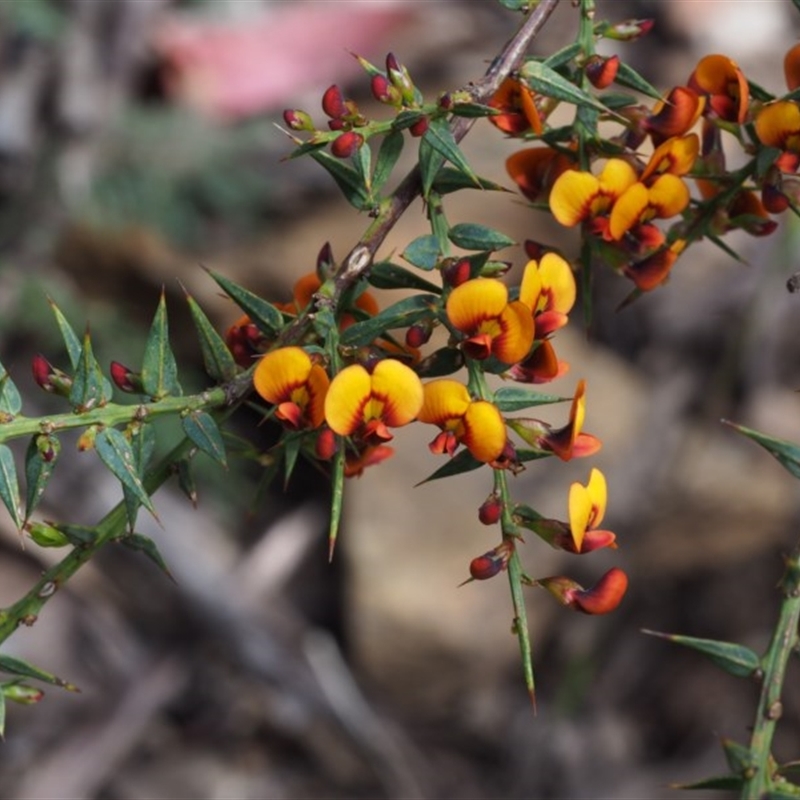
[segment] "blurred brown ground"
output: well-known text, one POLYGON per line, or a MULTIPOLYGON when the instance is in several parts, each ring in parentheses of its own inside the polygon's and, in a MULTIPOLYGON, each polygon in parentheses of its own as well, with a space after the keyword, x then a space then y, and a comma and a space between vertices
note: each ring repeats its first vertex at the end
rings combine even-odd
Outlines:
MULTIPOLYGON (((155 497, 164 529, 143 520, 178 580, 175 586, 136 556, 109 548, 54 599, 33 628, 19 631, 4 648, 80 684, 80 696, 51 690, 37 708, 11 707, 0 755, 0 796, 11 798, 603 797, 658 798, 671 795, 667 785, 725 771, 718 737, 746 738, 757 689, 718 671, 700 657, 639 633, 644 628, 734 640, 762 649, 775 615, 782 555, 794 545, 800 514, 795 484, 776 462, 720 424, 722 417, 800 441, 797 297, 785 292, 785 279, 797 269, 795 220, 783 219, 781 233, 767 240, 731 238, 747 263, 736 263, 711 247, 696 247, 680 260, 668 285, 618 314, 613 311, 630 287, 612 274, 598 276, 596 321, 587 336, 577 317, 555 342, 572 370, 549 390, 569 395, 580 376, 589 382, 587 428, 605 443, 596 460, 610 482, 609 528, 617 532, 621 549, 576 563, 532 541, 522 557, 535 576, 563 571, 588 582, 614 563, 628 571, 632 587, 621 609, 606 618, 578 618, 535 593, 529 605, 538 687, 538 716, 533 716, 523 687, 506 583, 499 580, 457 588, 472 557, 494 546, 497 532, 479 525, 475 511, 492 487, 483 472, 411 489, 439 464, 427 451, 428 433, 413 426, 398 433, 396 457, 349 484, 344 524, 334 566, 325 564, 325 483, 312 471, 249 514, 258 471, 239 466, 226 475, 210 466, 200 477, 198 511, 170 488, 155 497)), ((27 380, 29 357, 40 349, 58 363, 59 349, 43 296, 54 295, 78 328, 89 318, 101 358, 135 362, 162 283, 168 288, 173 332, 184 361, 197 357, 176 276, 224 327, 235 315, 198 263, 285 300, 296 277, 310 270, 324 241, 342 258, 367 223, 331 191, 327 177, 310 162, 281 162, 289 143, 272 125, 285 105, 317 111, 319 95, 334 80, 369 102, 349 57, 329 60, 328 51, 355 50, 377 64, 392 49, 429 94, 477 79, 515 24, 494 2, 394 3, 365 23, 366 4, 237 2, 176 5, 164 1, 84 3, 36 4, 40 15, 4 7, 0 85, 0 357, 25 391, 30 414, 44 401, 27 380), (254 115, 246 92, 237 112, 213 106, 215 95, 193 70, 199 16, 257 31, 266 19, 282 33, 276 51, 294 36, 311 40, 322 8, 339 16, 301 59, 270 67, 284 92, 254 115)), ((790 2, 601 3, 599 17, 658 17, 654 36, 619 52, 661 87, 685 81, 699 56, 724 50, 759 84, 781 88, 781 59, 798 29, 790 2)), ((66 452, 41 516, 90 524, 116 502, 119 491, 88 458, 66 452)), ((462 192, 446 205, 450 222, 475 221, 574 250, 574 242, 514 196, 462 192)), ((568 485, 588 475, 587 463, 533 465, 512 484, 515 497, 554 517, 565 515, 568 485)), ((0 605, 16 600, 54 556, 29 543, 24 551, 3 517, 0 605)), ((519 146, 480 122, 463 146, 478 174, 508 185, 502 161, 519 146)), ((790 677, 776 753, 782 759, 798 756, 800 700, 790 677)), ((564 1, 535 49, 545 53, 570 40, 576 12, 564 1)), ((418 205, 410 210, 383 249, 390 255, 426 228, 418 205)), ((518 247, 502 254, 520 267, 524 259, 518 247)), ((564 420, 567 409, 555 406, 546 418, 564 420)), ((201 376, 186 373, 184 384, 201 386, 201 376)))

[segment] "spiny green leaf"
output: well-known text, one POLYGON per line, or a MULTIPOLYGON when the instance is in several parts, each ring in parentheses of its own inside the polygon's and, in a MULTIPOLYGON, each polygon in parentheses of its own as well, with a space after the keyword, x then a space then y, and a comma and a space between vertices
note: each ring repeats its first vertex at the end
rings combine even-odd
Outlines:
MULTIPOLYGON (((128 434, 131 450, 133 454, 133 462, 136 473, 142 480, 155 448, 156 442, 156 434, 151 424, 143 423, 128 427, 128 434)), ((138 493, 123 483, 123 492, 129 531, 133 531, 141 504, 138 493)))
POLYGON ((385 136, 379 148, 372 178, 372 192, 379 193, 390 176, 401 154, 406 139, 400 130, 394 130, 385 136))
POLYGON ((451 113, 455 116, 470 118, 480 118, 490 116, 495 116, 503 112, 491 106, 478 103, 471 102, 469 103, 456 103, 451 109, 451 113))
POLYGON ((724 775, 720 776, 714 776, 689 783, 671 784, 669 788, 679 790, 723 790, 736 791, 740 790, 743 785, 743 777, 735 775, 724 775))
POLYGON ((522 410, 536 406, 569 401, 571 398, 535 392, 520 386, 504 386, 496 390, 494 394, 494 403, 500 411, 510 412, 522 410))
POLYGON ((368 280, 371 285, 380 289, 410 289, 441 294, 442 288, 400 266, 388 261, 374 263, 369 272, 368 280))
POLYGON ((357 149, 350 159, 361 184, 372 202, 372 172, 371 168, 372 158, 372 151, 369 143, 365 143, 363 146, 357 149))
POLYGON ((223 290, 250 318, 263 334, 269 337, 274 337, 283 325, 283 317, 279 310, 262 298, 221 275, 209 270, 209 274, 223 290))
POLYGON ((486 251, 495 251, 515 244, 514 240, 500 232, 482 225, 471 223, 460 223, 449 229, 449 239, 457 246, 467 250, 486 251))
POLYGON ((753 81, 748 79, 747 81, 751 98, 765 103, 770 102, 775 99, 775 95, 753 81))
POLYGON ((416 238, 407 246, 401 255, 403 258, 414 266, 427 271, 433 270, 441 257, 441 252, 438 238, 433 234, 427 234, 416 238))
POLYGON ((4 366, 0 362, 0 424, 13 418, 20 412, 22 405, 21 397, 19 391, 7 372, 4 366))
POLYGON ((142 368, 142 382, 145 392, 151 397, 156 400, 172 395, 180 395, 182 391, 177 375, 177 364, 169 342, 169 335, 165 293, 162 289, 158 306, 146 342, 142 368))
POLYGON ((103 376, 102 370, 93 353, 89 331, 85 333, 78 363, 75 367, 75 371, 69 401, 78 413, 88 411, 103 406, 111 399, 113 392, 110 381, 103 376))
POLYGON ((88 526, 66 523, 50 523, 53 527, 65 537, 72 546, 80 548, 91 545, 96 541, 98 534, 96 529, 88 526))
POLYGON ((144 554, 159 567, 170 580, 175 581, 173 576, 154 541, 150 538, 144 535, 136 533, 130 533, 118 540, 123 545, 133 550, 144 554))
POLYGON ((419 148, 419 156, 418 161, 421 175, 422 191, 423 197, 427 199, 431 189, 446 161, 445 156, 433 147, 427 138, 424 136, 420 139, 419 148))
POLYGON ((419 486, 429 482, 443 478, 450 477, 477 469, 485 465, 484 463, 474 458, 468 450, 464 449, 451 458, 441 467, 436 470, 426 478, 414 486, 419 486))
POLYGON ((448 237, 450 227, 446 215, 441 196, 432 188, 428 195, 427 214, 431 227, 433 233, 437 240, 439 251, 444 254, 448 254, 450 250, 450 244, 448 237))
POLYGON ((571 61, 582 52, 582 48, 581 44, 577 42, 573 42, 557 51, 543 61, 549 68, 556 69, 564 65, 571 61))
POLYGON ((535 61, 528 61, 523 67, 520 74, 526 84, 534 91, 545 96, 571 103, 577 106, 585 106, 603 112, 607 111, 606 107, 589 94, 579 88, 544 63, 535 61))
POLYGON ((77 369, 80 360, 82 349, 81 341, 63 314, 52 299, 48 297, 48 301, 54 314, 68 354, 72 368, 77 369))
POLYGON ((721 420, 725 424, 759 444, 775 457, 794 477, 800 478, 800 445, 775 438, 743 426, 731 422, 727 420, 721 420))
POLYGON ((424 359, 416 367, 417 374, 421 377, 429 378, 440 377, 453 374, 464 366, 464 357, 461 350, 453 347, 444 347, 435 351, 424 359))
POLYGON ((760 659, 756 653, 743 645, 722 641, 699 638, 675 634, 669 634, 648 630, 643 632, 689 648, 705 654, 716 664, 725 671, 737 677, 750 677, 761 669, 760 659))
POLYGON ((372 318, 352 325, 342 332, 340 339, 341 345, 352 346, 363 346, 371 343, 387 330, 409 326, 420 320, 429 316, 432 309, 436 308, 440 301, 436 295, 422 294, 406 298, 388 307, 372 318))
POLYGON ((418 110, 406 109, 399 113, 392 122, 392 130, 401 131, 410 127, 421 119, 426 116, 425 112, 418 110))
POLYGON ((102 461, 124 486, 131 490, 140 504, 144 507, 157 519, 158 518, 151 500, 144 487, 138 472, 135 456, 127 439, 120 431, 114 428, 105 428, 97 434, 95 441, 95 448, 102 461))
POLYGON ((190 312, 198 334, 204 366, 207 373, 213 380, 221 383, 231 380, 236 374, 238 370, 237 364, 224 341, 194 298, 187 293, 186 297, 190 312))
POLYGON ((493 181, 480 177, 476 180, 451 167, 445 166, 440 168, 434 180, 431 188, 442 195, 465 189, 478 189, 490 191, 512 192, 513 191, 493 181))
POLYGON ((660 92, 647 81, 635 70, 626 63, 620 60, 615 80, 618 84, 642 93, 656 100, 660 100, 664 97, 660 92))
POLYGON ((332 561, 339 530, 343 505, 344 479, 344 472, 346 461, 346 453, 341 438, 337 436, 339 446, 334 457, 331 481, 332 493, 331 510, 328 539, 329 548, 328 553, 329 561, 332 561))
POLYGON ((225 449, 221 433, 215 421, 211 415, 204 411, 197 410, 188 413, 182 419, 182 426, 184 431, 189 438, 197 447, 219 463, 226 467, 225 449))
POLYGON ((348 202, 358 210, 367 210, 372 203, 369 192, 357 171, 346 165, 343 161, 322 150, 312 151, 310 156, 325 169, 332 177, 348 202))
POLYGON ((422 139, 461 172, 472 179, 476 185, 480 185, 478 179, 460 149, 452 133, 446 120, 442 119, 432 119, 429 126, 422 139))
POLYGON ((283 437, 282 441, 284 468, 284 489, 288 486, 299 456, 302 444, 302 436, 295 433, 289 433, 283 437))
POLYGON ((753 767, 753 755, 748 747, 738 743, 729 738, 722 738, 722 745, 729 767, 733 773, 743 775, 753 767))
POLYGON ((51 477, 60 452, 60 443, 56 437, 46 434, 40 434, 31 438, 26 452, 25 461, 26 487, 26 500, 24 521, 27 522, 31 514, 38 504, 51 477))
POLYGON ((0 670, 11 674, 18 675, 23 677, 36 679, 51 685, 57 686, 71 692, 79 692, 80 690, 74 685, 21 659, 3 654, 0 654, 0 670))
POLYGON ((12 452, 7 445, 0 445, 0 498, 10 514, 17 528, 21 530, 23 521, 20 515, 20 495, 15 464, 12 452))
POLYGON ((182 458, 174 465, 177 472, 179 487, 190 501, 194 507, 197 507, 197 501, 198 497, 192 469, 192 463, 190 458, 182 458))

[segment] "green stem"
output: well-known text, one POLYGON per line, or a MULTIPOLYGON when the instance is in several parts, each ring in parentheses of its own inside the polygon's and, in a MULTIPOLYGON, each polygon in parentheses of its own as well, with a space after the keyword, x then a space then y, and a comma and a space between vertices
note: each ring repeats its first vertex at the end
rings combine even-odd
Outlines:
POLYGON ((762 660, 764 674, 761 692, 750 744, 752 767, 745 776, 745 780, 741 795, 744 800, 756 800, 767 797, 774 786, 775 779, 771 769, 771 749, 775 728, 782 713, 781 695, 788 662, 798 643, 798 623, 800 619, 800 545, 798 545, 787 561, 786 569, 780 587, 783 597, 780 613, 769 648, 762 660))

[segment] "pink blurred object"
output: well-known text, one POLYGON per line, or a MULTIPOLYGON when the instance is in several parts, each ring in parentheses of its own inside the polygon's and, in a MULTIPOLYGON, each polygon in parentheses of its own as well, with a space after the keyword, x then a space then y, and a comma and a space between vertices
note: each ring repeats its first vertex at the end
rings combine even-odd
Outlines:
POLYGON ((163 65, 165 88, 171 96, 207 116, 224 121, 233 121, 295 104, 299 95, 315 87, 321 91, 333 82, 341 82, 363 71, 348 50, 382 65, 390 37, 413 19, 413 12, 400 9, 399 4, 374 4, 338 2, 326 5, 321 3, 301 3, 262 14, 254 19, 225 23, 189 19, 182 15, 169 15, 154 32, 153 46, 163 65))

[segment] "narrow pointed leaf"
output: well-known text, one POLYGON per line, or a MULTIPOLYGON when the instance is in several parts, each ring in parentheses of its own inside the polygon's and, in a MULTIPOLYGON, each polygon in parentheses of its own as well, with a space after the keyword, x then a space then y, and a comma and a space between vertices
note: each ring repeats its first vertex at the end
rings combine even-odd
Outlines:
POLYGON ((428 128, 422 138, 435 150, 461 172, 479 185, 478 179, 460 149, 445 119, 432 119, 428 128))
POLYGON ((98 534, 96 529, 88 526, 66 523, 52 523, 52 526, 65 537, 71 545, 78 548, 85 547, 92 545, 97 539, 98 534))
POLYGON ((542 62, 530 61, 523 66, 520 73, 524 81, 532 90, 545 96, 571 103, 578 106, 583 106, 602 111, 608 111, 605 107, 591 95, 577 87, 557 72, 542 62))
POLYGON ((372 173, 371 169, 372 161, 372 150, 367 142, 362 147, 358 148, 352 156, 351 161, 358 177, 360 183, 364 188, 370 200, 372 200, 372 173))
POLYGON ((157 400, 172 395, 180 395, 182 391, 177 375, 177 364, 169 342, 169 333, 165 294, 162 290, 158 306, 146 342, 142 368, 142 382, 145 393, 157 400))
POLYGON ((198 448, 220 464, 226 467, 225 449, 221 433, 217 424, 209 413, 202 411, 192 411, 182 418, 182 426, 184 431, 189 438, 198 448))
POLYGON ((440 302, 436 295, 420 294, 406 298, 385 309, 375 316, 365 321, 354 324, 342 332, 340 339, 341 344, 349 346, 361 346, 368 345, 386 331, 395 328, 407 327, 422 319, 427 318, 440 302))
POLYGON ((374 172, 372 178, 372 189, 375 194, 379 193, 390 176, 402 152, 405 138, 401 131, 393 130, 384 137, 377 154, 374 172))
POLYGON ((515 244, 514 240, 500 232, 482 225, 471 223, 460 223, 449 229, 449 239, 457 246, 467 250, 486 251, 496 251, 515 244))
MULTIPOLYGON (((142 480, 155 448, 156 442, 156 435, 153 426, 145 423, 135 426, 130 426, 128 430, 129 442, 133 456, 134 469, 139 478, 142 480)), ((138 493, 123 483, 123 492, 129 531, 133 531, 141 504, 138 493)))
POLYGON ((9 421, 20 412, 22 405, 21 397, 19 391, 7 372, 4 366, 0 362, 0 424, 5 421, 9 421))
POLYGON ((642 93, 656 100, 661 100, 663 96, 658 90, 647 81, 635 70, 626 63, 620 60, 615 80, 615 82, 622 86, 642 93))
POLYGON ((120 431, 114 428, 105 428, 97 434, 95 441, 95 450, 103 462, 125 487, 130 489, 140 504, 146 508, 157 520, 158 518, 151 500, 144 487, 137 468, 135 456, 127 439, 120 431))
POLYGON ((550 451, 524 448, 518 448, 516 451, 516 458, 521 463, 526 463, 530 461, 551 457, 554 454, 550 451))
POLYGON ((411 241, 400 256, 413 265, 421 269, 428 271, 432 270, 441 258, 441 252, 438 238, 433 234, 425 234, 411 241))
POLYGON ((251 319, 254 324, 268 337, 274 337, 283 325, 283 317, 280 311, 264 299, 224 277, 212 271, 208 271, 210 275, 223 290, 251 319))
POLYGON ((510 189, 500 184, 485 178, 477 177, 477 180, 451 167, 444 166, 437 173, 431 187, 440 194, 444 195, 465 189, 478 189, 490 191, 497 191, 511 193, 510 189))
POLYGON ((747 81, 751 98, 765 103, 770 102, 775 99, 775 95, 758 84, 753 81, 748 79, 747 81))
POLYGON ((410 127, 423 118, 425 115, 424 111, 407 109, 400 112, 395 118, 392 123, 392 130, 401 131, 410 127))
POLYGON ((295 434, 289 434, 283 438, 284 470, 284 489, 288 486, 290 480, 297 462, 298 457, 302 446, 302 436, 295 434))
POLYGON ((90 334, 86 331, 78 362, 75 369, 69 401, 77 412, 85 412, 103 406, 111 399, 113 392, 110 381, 103 376, 102 370, 93 353, 90 334))
POLYGON ((743 785, 743 777, 735 775, 723 775, 719 776, 714 776, 689 783, 671 784, 670 788, 678 790, 720 790, 737 791, 741 789, 743 785))
POLYGON ((187 294, 186 298, 198 335, 204 366, 207 374, 215 381, 221 383, 231 380, 237 373, 238 367, 226 344, 199 305, 191 295, 187 294))
POLYGON ((121 544, 130 549, 142 553, 146 556, 171 580, 175 583, 175 579, 166 564, 155 542, 150 538, 141 534, 135 533, 131 533, 118 540, 121 544))
POLYGON ((51 477, 56 464, 60 450, 60 443, 54 436, 46 434, 41 434, 31 438, 25 456, 26 494, 25 514, 24 521, 27 522, 31 514, 38 504, 51 477))
POLYGON ((499 387, 494 394, 493 403, 502 411, 508 412, 521 410, 537 406, 569 401, 571 398, 540 393, 522 387, 512 386, 499 387))
POLYGON ((388 261, 383 261, 375 264, 371 267, 368 278, 369 283, 373 286, 380 289, 410 289, 441 294, 442 288, 401 266, 388 261))
POLYGON ((722 641, 644 630, 643 632, 695 650, 706 655, 716 664, 725 671, 737 677, 750 677, 761 669, 760 659, 754 651, 742 645, 722 641))
POLYGON ((484 463, 474 458, 468 450, 464 449, 448 460, 443 466, 436 470, 426 478, 414 486, 419 486, 429 482, 443 478, 450 477, 477 469, 485 465, 484 463))
POLYGON ((311 157, 325 169, 334 180, 347 201, 358 210, 364 210, 370 206, 370 197, 368 191, 356 170, 346 165, 341 159, 337 158, 322 150, 316 150, 310 153, 311 157))
POLYGON ((53 312, 68 354, 72 368, 77 369, 81 355, 82 347, 80 339, 61 311, 52 299, 48 299, 53 312))
POLYGON ((568 63, 581 53, 582 47, 578 42, 574 42, 557 51, 543 61, 550 68, 555 69, 568 63))
POLYGON ((21 530, 23 521, 20 515, 20 495, 15 464, 11 449, 5 445, 0 445, 0 498, 10 514, 17 528, 21 530))
POLYGON ((464 356, 460 349, 449 347, 444 347, 435 351, 431 354, 423 359, 423 361, 416 366, 416 371, 420 377, 430 378, 439 377, 450 375, 456 372, 464 366, 464 356))
POLYGON ((423 136, 420 141, 419 146, 419 157, 418 161, 421 175, 422 190, 423 198, 427 199, 432 187, 445 163, 446 157, 433 147, 427 138, 423 136))
POLYGON ((775 457, 794 477, 800 478, 800 446, 791 442, 780 440, 762 433, 726 420, 721 420, 725 424, 759 444, 775 457))
POLYGON ((722 745, 728 765, 732 772, 738 775, 743 775, 748 771, 754 767, 753 760, 753 755, 748 747, 732 740, 728 738, 722 738, 722 745))
POLYGON ((338 436, 339 445, 333 460, 333 469, 331 479, 332 492, 331 511, 328 540, 329 548, 329 561, 332 561, 337 540, 343 506, 344 478, 344 471, 346 459, 345 447, 338 436))
POLYGON ((24 660, 3 654, 0 654, 0 671, 28 678, 39 680, 45 683, 59 687, 72 692, 79 692, 80 690, 74 685, 53 674, 37 667, 24 660))
POLYGON ((428 196, 427 215, 431 226, 432 232, 438 243, 438 250, 445 255, 450 253, 450 243, 448 237, 450 226, 445 211, 441 196, 432 188, 428 196))
POLYGON ((197 504, 198 497, 192 469, 191 459, 187 458, 183 458, 178 461, 175 466, 177 471, 179 487, 195 508, 197 504))

